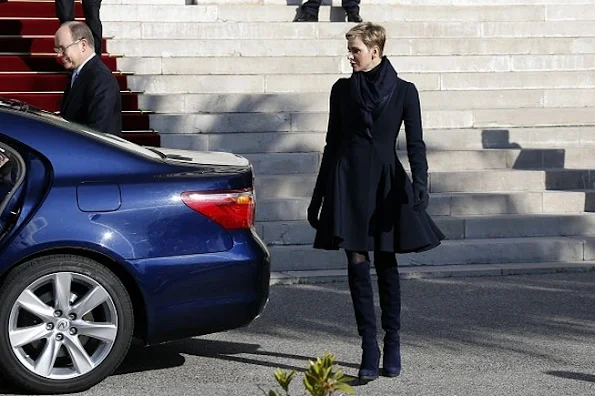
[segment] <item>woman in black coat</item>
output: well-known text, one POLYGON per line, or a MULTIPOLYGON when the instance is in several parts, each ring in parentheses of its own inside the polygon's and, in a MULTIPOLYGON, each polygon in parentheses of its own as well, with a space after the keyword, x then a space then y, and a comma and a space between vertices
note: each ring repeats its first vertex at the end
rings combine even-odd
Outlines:
POLYGON ((379 377, 380 350, 376 338, 376 323, 370 272, 369 252, 374 250, 374 260, 378 281, 382 326, 385 332, 383 351, 383 375, 392 377, 400 374, 401 366, 399 334, 400 322, 400 293, 399 276, 395 253, 419 252, 431 249, 439 245, 444 236, 425 211, 429 200, 427 185, 428 171, 425 146, 422 136, 421 114, 418 91, 412 83, 400 79, 388 59, 382 55, 386 34, 384 27, 367 22, 355 26, 346 34, 350 61, 353 71, 351 78, 338 80, 331 90, 329 122, 323 158, 308 212, 308 221, 317 230, 314 244, 314 248, 331 250, 344 249, 347 255, 349 285, 359 334, 362 338, 362 360, 358 375, 361 384, 379 377), (405 126, 408 156, 411 167, 413 183, 408 177, 396 154, 396 138, 403 122, 405 126))

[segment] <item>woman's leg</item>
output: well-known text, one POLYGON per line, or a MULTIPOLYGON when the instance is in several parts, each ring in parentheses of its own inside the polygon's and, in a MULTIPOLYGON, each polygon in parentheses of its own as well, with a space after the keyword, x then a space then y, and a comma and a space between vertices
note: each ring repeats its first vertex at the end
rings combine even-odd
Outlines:
POLYGON ((384 252, 375 252, 374 258, 378 284, 380 305, 382 311, 381 316, 382 327, 385 332, 383 352, 383 375, 391 377, 398 376, 401 370, 400 337, 399 338, 401 305, 400 288, 400 278, 396 258, 394 253, 384 252))
POLYGON ((370 264, 369 257, 367 252, 360 252, 346 251, 348 262, 348 278, 358 331, 359 334, 362 338, 362 359, 358 375, 360 383, 364 384, 377 378, 379 374, 379 368, 380 352, 377 341, 377 333, 372 284, 370 274, 370 264))

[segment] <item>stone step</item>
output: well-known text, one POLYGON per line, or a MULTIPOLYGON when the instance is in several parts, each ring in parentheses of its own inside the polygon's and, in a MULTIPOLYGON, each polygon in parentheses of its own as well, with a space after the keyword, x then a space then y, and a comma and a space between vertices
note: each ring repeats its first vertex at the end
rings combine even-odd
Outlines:
MULTIPOLYGON (((263 44, 262 40, 246 39, 202 39, 199 45, 195 45, 195 39, 183 40, 178 38, 172 39, 111 39, 108 46, 110 52, 137 57, 141 56, 154 57, 230 57, 234 56, 271 57, 293 56, 298 57, 338 56, 346 54, 346 42, 344 37, 332 39, 269 39, 263 44)), ((408 39, 388 40, 383 51, 388 56, 418 56, 519 55, 570 54, 593 54, 595 46, 595 37, 509 37, 505 38, 450 38, 408 39)))
MULTIPOLYGON (((542 81, 537 77, 531 77, 532 88, 547 88, 547 83, 553 80, 553 87, 572 88, 583 87, 579 85, 570 86, 552 72, 584 72, 565 74, 574 81, 583 77, 589 86, 595 66, 595 55, 588 54, 576 55, 553 55, 511 55, 473 56, 410 56, 388 57, 404 79, 411 78, 417 83, 415 73, 435 73, 429 89, 440 89, 440 77, 453 73, 517 72, 507 74, 503 77, 512 77, 524 72, 520 76, 528 79, 537 72, 547 72, 542 81)), ((307 74, 309 78, 324 79, 324 88, 331 85, 339 76, 348 77, 351 73, 351 68, 345 56, 325 57, 317 57, 315 61, 309 61, 303 57, 201 57, 198 63, 196 57, 130 57, 127 53, 126 57, 117 58, 118 70, 131 71, 138 75, 172 75, 254 74, 256 69, 261 74, 282 74, 284 78, 292 74, 302 75, 307 74)), ((314 84, 307 84, 311 91, 320 91, 314 84)), ((508 85, 512 88, 523 89, 523 85, 508 85)), ((307 82, 301 76, 297 76, 302 84, 307 82)))
MULTIPOLYGON (((121 5, 158 5, 162 4, 173 5, 219 5, 223 4, 232 5, 251 5, 260 6, 265 5, 288 6, 298 6, 302 4, 304 0, 102 0, 104 5, 110 4, 121 5)), ((479 5, 519 5, 519 0, 480 0, 450 0, 446 1, 428 0, 417 0, 414 4, 427 6, 444 5, 460 6, 479 5)), ((591 4, 591 0, 523 0, 521 4, 528 5, 542 5, 546 6, 557 5, 577 5, 581 6, 591 4)), ((408 6, 412 4, 412 0, 368 0, 365 5, 404 6, 408 6)), ((331 6, 337 8, 341 7, 341 0, 323 0, 321 4, 322 8, 331 6)), ((13 1, 28 1, 26 0, 10 0, 13 1)), ((42 2, 48 0, 39 0, 42 2)))
MULTIPOLYGON (((316 113, 304 113, 237 113, 193 114, 151 114, 151 126, 163 133, 185 133, 189 134, 204 133, 300 132, 314 131, 325 132, 328 124, 328 114, 320 112, 316 113)), ((457 111, 426 110, 422 116, 424 125, 428 128, 465 128, 474 126, 474 117, 480 117, 487 122, 493 119, 504 110, 486 110, 485 115, 481 110, 471 111, 461 110, 457 111)), ((586 121, 580 124, 591 123, 595 124, 595 113, 586 107, 577 109, 557 109, 554 115, 551 110, 543 112, 544 117, 541 122, 549 121, 557 126, 579 120, 586 121), (548 120, 546 116, 548 113, 552 119, 548 120)), ((520 114, 521 110, 510 112, 518 117, 518 122, 531 122, 528 115, 525 117, 520 114)), ((532 109, 522 109, 531 114, 536 111, 532 109)), ((502 122, 509 123, 508 119, 503 117, 502 122)), ((481 122, 477 126, 482 126, 481 122)))
MULTIPOLYGON (((595 236, 595 213, 581 213, 579 214, 546 214, 524 215, 452 216, 434 216, 433 219, 448 240, 504 238, 540 237, 569 236, 595 236)), ((268 246, 285 245, 312 245, 315 233, 314 229, 305 221, 279 221, 257 222, 258 232, 268 246)))
MULTIPOLYGON (((531 214, 552 214, 569 213, 574 214, 595 211, 595 190, 585 190, 581 191, 563 191, 476 193, 432 193, 428 209, 428 213, 435 216, 455 216, 531 214)), ((291 221, 300 221, 306 219, 306 211, 310 201, 309 195, 305 197, 271 198, 262 197, 259 190, 257 190, 258 199, 257 218, 260 222, 291 221)))
MULTIPOLYGON (((197 70, 195 75, 168 74, 164 75, 135 75, 128 77, 128 83, 131 89, 143 91, 150 94, 210 93, 216 94, 223 93, 276 93, 299 92, 329 92, 335 82, 340 78, 348 77, 348 75, 340 73, 330 74, 299 75, 291 74, 275 74, 274 70, 279 68, 282 64, 277 64, 269 69, 274 73, 269 75, 257 74, 246 75, 241 73, 234 74, 233 70, 225 70, 226 74, 202 74, 197 70)), ((419 90, 439 90, 442 76, 436 73, 420 74, 403 74, 402 78, 414 82, 419 90)), ((223 64, 228 61, 224 58, 219 58, 218 62, 223 64)), ((194 60, 195 66, 201 64, 202 60, 194 60)), ((581 87, 588 88, 588 79, 581 87)), ((211 70, 223 72, 220 68, 216 67, 211 70)), ((254 64, 258 63, 257 58, 253 58, 254 64)), ((134 68, 126 68, 126 70, 134 70, 134 68)))
MULTIPOLYGON (((361 14, 365 20, 371 20, 376 22, 395 21, 514 21, 573 20, 592 20, 595 13, 595 5, 591 4, 577 5, 569 7, 562 5, 528 5, 510 4, 503 6, 492 3, 490 7, 468 4, 458 7, 441 3, 430 5, 418 5, 414 1, 410 4, 396 7, 391 5, 363 5, 361 14)), ((294 8, 283 6, 266 5, 262 7, 252 6, 231 5, 219 7, 219 20, 230 21, 280 21, 287 20, 287 15, 294 16, 294 8)), ((345 14, 341 8, 322 7, 319 13, 319 20, 338 22, 345 20, 345 14)))
POLYGON ((290 174, 309 174, 318 172, 322 155, 318 152, 308 152, 306 153, 268 153, 248 154, 236 153, 245 157, 249 160, 253 167, 255 175, 290 174))
POLYGON ((568 72, 545 72, 541 73, 529 72, 480 73, 447 73, 441 74, 441 89, 446 90, 492 89, 523 89, 546 88, 575 88, 577 87, 588 88, 595 86, 595 74, 591 71, 572 71, 568 72))
MULTIPOLYGON (((326 131, 328 123, 328 114, 322 112, 298 113, 223 113, 201 114, 151 114, 151 126, 163 133, 238 133, 261 132, 287 132, 326 131)), ((498 109, 448 110, 425 110, 422 114, 423 125, 430 129, 453 128, 529 127, 534 126, 572 126, 595 125, 595 113, 592 108, 584 107, 576 108, 532 108, 498 109)))
POLYGON ((148 3, 150 0, 142 0, 146 4, 132 4, 128 3, 118 4, 111 4, 107 3, 101 7, 101 17, 102 23, 107 24, 110 22, 165 22, 216 22, 218 19, 218 5, 197 5, 148 3))
MULTIPOLYGON (((427 159, 430 170, 437 171, 471 171, 502 169, 533 170, 540 169, 588 169, 595 168, 595 146, 573 149, 496 149, 427 151, 427 159)), ((318 172, 322 155, 318 152, 294 153, 267 153, 247 154, 235 152, 244 156, 252 163, 256 175, 293 174, 310 174, 318 172)), ((398 150, 397 154, 400 161, 407 171, 410 167, 406 150, 398 150)))
MULTIPOLYGON (((440 129, 432 130, 427 128, 424 132, 424 140, 428 149, 441 150, 464 149, 495 148, 559 148, 566 149, 583 147, 595 144, 595 127, 589 126, 581 126, 577 127, 543 127, 509 128, 463 129, 456 130, 440 129)), ((405 147, 405 135, 400 133, 398 144, 399 149, 405 147)))
MULTIPOLYGON (((505 238, 483 239, 449 240, 443 241, 442 245, 427 252, 398 255, 398 261, 400 266, 426 266, 449 265, 521 263, 580 261, 595 260, 595 243, 592 237, 529 237, 527 238, 505 238)), ((292 245, 294 246, 270 246, 272 271, 307 270, 322 270, 341 269, 346 267, 345 253, 341 251, 327 251, 314 249, 309 246, 292 245)))
MULTIPOLYGON (((577 108, 558 108, 554 109, 550 108, 498 109, 479 109, 473 111, 473 121, 471 126, 476 128, 511 127, 517 127, 562 126, 566 125, 571 126, 595 125, 595 113, 592 108, 586 107, 579 107, 577 108)), ((467 127, 467 125, 461 125, 467 123, 466 114, 456 114, 458 119, 446 121, 444 118, 451 116, 452 111, 445 111, 434 115, 430 113, 427 117, 429 118, 428 127, 433 128, 448 127, 444 122, 451 122, 457 127, 467 127)))
MULTIPOLYGON (((139 4, 143 5, 158 4, 170 4, 174 5, 178 4, 195 5, 217 5, 226 4, 230 5, 234 4, 239 5, 255 5, 298 6, 302 4, 304 0, 103 0, 103 4, 139 4)), ((457 6, 482 5, 517 5, 521 3, 525 5, 586 5, 591 4, 591 0, 524 0, 520 2, 516 0, 446 0, 442 1, 438 0, 416 0, 414 4, 426 6, 434 6, 439 4, 457 6)), ((365 5, 389 5, 408 6, 412 4, 412 0, 368 0, 365 5)), ((341 7, 341 0, 322 0, 321 5, 323 8, 328 6, 341 7)), ((10 0, 13 1, 26 1, 24 0, 10 0)))
MULTIPOLYGON (((591 4, 591 0, 524 0, 521 2, 518 0, 417 0, 414 2, 411 0, 372 0, 366 1, 366 5, 390 5, 407 6, 413 4, 428 6, 441 4, 446 5, 460 6, 479 5, 516 5, 520 4, 529 5, 580 5, 591 4)), ((256 5, 279 5, 298 6, 302 4, 304 0, 187 0, 187 3, 194 4, 233 4, 256 5)), ((321 0, 321 7, 329 6, 341 7, 341 0, 321 0)), ((148 5, 154 0, 106 0, 114 2, 121 1, 125 4, 130 1, 143 1, 148 5)), ((166 0, 170 2, 175 0, 166 0)))
POLYGON ((241 134, 225 133, 216 134, 212 133, 197 134, 179 133, 160 134, 163 147, 203 151, 207 150, 212 151, 222 151, 242 153, 272 153, 279 152, 283 153, 300 152, 310 152, 321 151, 324 146, 325 137, 324 133, 318 132, 283 133, 267 132, 262 133, 245 133, 241 134))
MULTIPOLYGON (((429 172, 429 191, 437 193, 452 192, 525 192, 549 190, 566 190, 595 188, 595 171, 585 170, 551 169, 546 171, 540 170, 503 170, 448 172, 429 172)), ((316 174, 301 174, 297 175, 261 175, 256 177, 255 186, 261 198, 286 198, 309 197, 312 193, 316 177, 316 174)))
MULTIPOLYGON (((392 5, 365 5, 361 12, 364 19, 378 22, 395 21, 431 21, 488 22, 545 21, 592 20, 595 13, 595 5, 589 4, 572 6, 560 5, 492 5, 488 7, 481 5, 454 6, 450 5, 412 5, 396 6, 392 5)), ((187 5, 153 5, 105 4, 101 10, 102 21, 181 22, 213 22, 217 21, 234 22, 259 21, 293 21, 297 7, 282 5, 247 5, 225 4, 187 5)), ((342 9, 333 7, 320 7, 319 20, 338 22, 345 21, 345 14, 342 9)))
MULTIPOLYGON (((492 149, 470 150, 430 150, 427 154, 429 168, 438 171, 448 170, 454 171, 508 169, 530 170, 543 169, 586 169, 595 168, 595 146, 586 146, 582 148, 548 149, 492 149)), ((398 155, 405 169, 409 169, 406 151, 399 150, 398 155)))
MULTIPOLYGON (((214 22, 196 23, 180 22, 105 22, 104 29, 105 34, 118 39, 169 39, 173 37, 181 39, 241 39, 245 40, 282 39, 331 39, 344 38, 345 32, 349 29, 349 25, 326 22, 320 22, 316 24, 287 22, 248 22, 243 21, 234 23, 214 22)), ((471 37, 481 37, 483 28, 487 34, 495 33, 486 37, 499 37, 496 33, 501 30, 506 31, 505 26, 500 27, 503 22, 498 23, 442 22, 417 22, 402 21, 383 24, 387 31, 388 39, 394 38, 471 37)), ((573 29, 577 29, 576 25, 565 22, 528 22, 528 27, 545 32, 553 31, 551 37, 559 37, 573 29)), ((589 37, 589 31, 593 30, 591 24, 584 22, 583 26, 584 30, 577 30, 585 33, 572 35, 571 37, 589 37)))
MULTIPOLYGON (((207 94, 181 94, 174 99, 169 95, 147 94, 139 96, 139 105, 156 113, 182 114, 190 113, 265 113, 318 112, 327 112, 329 107, 329 92, 297 92, 295 93, 267 93, 257 94, 253 93, 207 94)), ((554 89, 546 90, 538 89, 524 90, 426 91, 420 92, 420 99, 424 110, 462 110, 503 108, 504 109, 528 108, 595 107, 595 89, 554 89)))
MULTIPOLYGON (((184 5, 189 4, 189 0, 102 0, 102 5, 122 5, 120 4, 129 5, 184 5)), ((220 0, 212 0, 215 2, 220 0)))
MULTIPOLYGON (((303 75, 305 74, 275 74, 275 70, 279 70, 280 64, 262 67, 267 70, 253 69, 263 73, 272 72, 268 74, 254 74, 246 75, 223 66, 229 60, 219 57, 217 63, 223 64, 222 69, 215 65, 211 70, 220 74, 204 74, 199 70, 202 60, 194 60, 197 69, 195 75, 161 74, 151 75, 132 75, 127 78, 129 87, 134 90, 141 90, 149 94, 215 93, 262 93, 329 92, 334 83, 340 78, 350 77, 345 73, 303 75)), ((530 72, 475 73, 470 72, 456 73, 402 73, 401 78, 413 82, 420 91, 454 91, 551 89, 595 89, 595 71, 541 72, 540 73, 530 72)), ((123 70, 137 73, 134 67, 128 67, 123 70)), ((150 68, 150 64, 139 64, 139 68, 150 68)), ((238 58, 242 63, 248 60, 238 58)), ((309 64, 304 59, 304 65, 309 64)))
MULTIPOLYGON (((234 23, 214 22, 193 23, 189 22, 107 22, 103 23, 104 35, 118 39, 170 39, 174 37, 180 39, 198 39, 202 40, 215 39, 221 40, 230 39, 254 40, 275 39, 343 39, 345 32, 352 26, 322 21, 318 23, 270 22, 250 22, 242 21, 234 23)), ((431 22, 417 21, 388 21, 382 24, 386 28, 388 41, 395 39, 422 38, 484 38, 519 37, 529 38, 544 37, 595 37, 595 27, 591 21, 543 21, 521 22, 492 22, 468 21, 464 22, 440 21, 431 22)))
MULTIPOLYGON (((536 148, 555 149, 574 149, 595 145, 595 126, 581 126, 579 127, 503 128, 469 129, 424 129, 424 140, 428 150, 475 150, 487 148, 496 149, 525 149, 536 148)), ((226 151, 245 154, 264 153, 280 153, 319 152, 323 150, 325 142, 325 132, 321 131, 283 132, 227 133, 200 133, 196 134, 182 133, 180 129, 175 130, 175 124, 166 134, 161 134, 163 147, 197 150, 226 151)), ((402 150, 406 148, 405 133, 401 131, 397 143, 397 148, 402 150)), ((586 165, 590 159, 584 159, 586 165)))

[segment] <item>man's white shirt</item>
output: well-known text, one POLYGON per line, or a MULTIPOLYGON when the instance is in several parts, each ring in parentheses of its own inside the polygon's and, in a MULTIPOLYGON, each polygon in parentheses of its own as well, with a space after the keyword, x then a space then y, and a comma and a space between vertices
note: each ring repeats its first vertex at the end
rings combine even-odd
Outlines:
POLYGON ((74 70, 72 75, 71 82, 71 88, 79 74, 82 69, 96 54, 94 51, 81 65, 74 70))

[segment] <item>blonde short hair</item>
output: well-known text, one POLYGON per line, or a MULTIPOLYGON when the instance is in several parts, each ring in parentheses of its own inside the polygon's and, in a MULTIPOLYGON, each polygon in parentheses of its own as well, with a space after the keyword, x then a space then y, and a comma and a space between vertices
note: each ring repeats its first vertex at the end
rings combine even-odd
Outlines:
POLYGON ((386 32, 385 28, 377 24, 370 22, 362 22, 350 29, 345 36, 348 41, 359 37, 368 49, 378 45, 380 56, 382 56, 386 38, 386 32))

